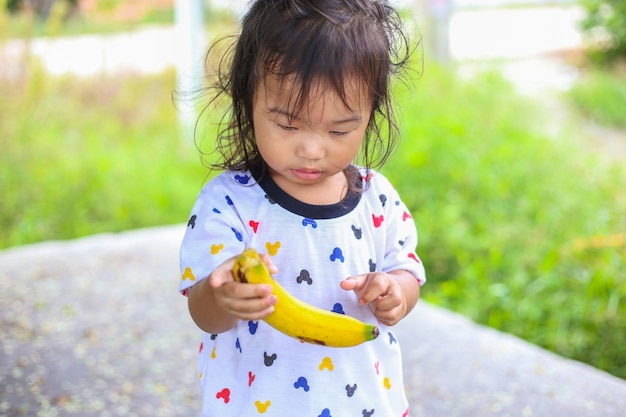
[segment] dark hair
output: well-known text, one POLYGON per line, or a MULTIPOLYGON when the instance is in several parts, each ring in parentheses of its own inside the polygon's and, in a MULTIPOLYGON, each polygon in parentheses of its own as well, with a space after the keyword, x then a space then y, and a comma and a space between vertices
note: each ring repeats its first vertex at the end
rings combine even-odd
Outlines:
MULTIPOLYGON (((279 80, 289 78, 296 81, 294 90, 298 95, 292 101, 295 115, 306 105, 309 94, 320 82, 332 89, 347 104, 347 77, 356 80, 372 98, 372 116, 369 121, 361 151, 363 165, 368 168, 381 166, 393 150, 398 134, 390 93, 390 81, 393 76, 399 75, 408 62, 411 48, 399 14, 386 0, 256 0, 243 18, 241 33, 219 63, 218 76, 214 87, 218 90, 211 103, 223 95, 229 96, 231 103, 218 137, 216 150, 221 156, 221 160, 211 165, 215 168, 234 170, 248 169, 263 173, 266 167, 255 145, 252 120, 254 93, 266 75, 275 75, 279 80)), ((217 43, 210 48, 207 59, 215 47, 217 43)))

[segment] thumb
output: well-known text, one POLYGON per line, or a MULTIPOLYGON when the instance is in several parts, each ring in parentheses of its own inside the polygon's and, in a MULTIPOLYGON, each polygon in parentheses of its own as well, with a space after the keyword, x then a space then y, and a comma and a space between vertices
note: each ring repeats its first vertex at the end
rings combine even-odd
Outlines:
POLYGON ((267 254, 261 254, 261 258, 263 262, 267 268, 269 273, 272 275, 276 274, 278 271, 277 267, 273 264, 271 257, 267 254))
POLYGON ((208 280, 211 287, 216 288, 217 288, 224 284, 228 282, 233 281, 233 277, 229 274, 219 270, 215 270, 209 277, 208 280))
POLYGON ((208 280, 211 287, 216 288, 226 283, 234 281, 233 272, 234 260, 228 260, 219 266, 209 275, 208 280))

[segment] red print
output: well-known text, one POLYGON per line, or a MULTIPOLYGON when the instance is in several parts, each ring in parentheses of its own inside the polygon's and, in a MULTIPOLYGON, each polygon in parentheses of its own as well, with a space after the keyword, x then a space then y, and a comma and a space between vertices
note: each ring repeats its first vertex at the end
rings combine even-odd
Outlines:
POLYGON ((252 228, 255 234, 256 232, 257 234, 258 227, 260 223, 260 222, 255 221, 250 219, 249 224, 252 228))
POLYGON ((412 217, 409 213, 405 211, 403 214, 402 220, 405 221, 408 219, 412 219, 412 217))
POLYGON ((248 386, 251 386, 255 379, 255 377, 257 376, 250 371, 248 373, 248 386))
POLYGON ((374 176, 375 175, 371 172, 369 172, 367 176, 362 175, 361 177, 364 181, 368 181, 372 179, 374 176))
POLYGON ((373 214, 372 213, 372 217, 374 225, 376 228, 380 227, 384 219, 384 215, 377 216, 373 214))
POLYGON ((225 388, 216 394, 216 398, 219 399, 223 399, 224 403, 228 403, 230 400, 230 390, 227 388, 225 388))
POLYGON ((412 253, 409 253, 408 256, 409 257, 414 260, 418 263, 421 263, 419 259, 416 254, 412 253))

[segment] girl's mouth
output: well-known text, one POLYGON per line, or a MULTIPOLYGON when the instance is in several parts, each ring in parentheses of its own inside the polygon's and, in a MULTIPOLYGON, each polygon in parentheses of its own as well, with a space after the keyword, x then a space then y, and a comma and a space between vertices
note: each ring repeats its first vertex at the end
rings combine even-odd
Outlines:
POLYGON ((299 169, 293 169, 292 171, 294 175, 295 176, 300 179, 303 180, 309 181, 318 179, 322 174, 322 172, 318 170, 314 169, 301 168, 299 169))

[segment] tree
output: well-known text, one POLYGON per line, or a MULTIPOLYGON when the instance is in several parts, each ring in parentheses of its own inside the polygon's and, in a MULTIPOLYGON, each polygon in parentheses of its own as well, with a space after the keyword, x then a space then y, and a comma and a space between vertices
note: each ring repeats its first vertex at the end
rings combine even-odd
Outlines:
POLYGON ((582 4, 587 14, 581 23, 582 30, 591 38, 592 44, 590 52, 591 57, 605 63, 626 59, 626 0, 583 0, 582 4))

